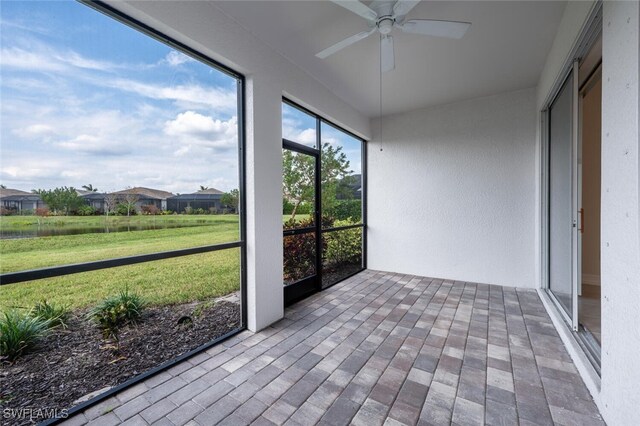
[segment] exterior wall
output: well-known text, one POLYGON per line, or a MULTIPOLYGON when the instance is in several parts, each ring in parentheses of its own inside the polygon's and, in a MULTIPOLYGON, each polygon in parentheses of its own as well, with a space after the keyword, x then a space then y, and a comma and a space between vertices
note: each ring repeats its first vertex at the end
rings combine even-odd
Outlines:
MULTIPOLYGON (((640 34, 640 7, 639 2, 608 1, 603 3, 603 37, 601 202, 601 258, 600 263, 602 306, 602 355, 600 389, 587 383, 607 423, 613 425, 637 424, 637 408, 640 404, 640 371, 637 367, 638 351, 640 347, 640 245, 639 120, 640 34)), ((583 27, 593 6, 593 2, 569 2, 538 86, 537 111, 541 110, 548 95, 583 27)), ((589 371, 578 366, 584 377, 589 377, 589 371)), ((536 170, 540 171, 539 158, 536 170)))
POLYGON ((639 100, 640 4, 636 2, 604 2, 603 37, 602 193, 602 247, 601 270, 603 354, 602 359, 601 408, 605 419, 609 425, 625 425, 638 424, 638 408, 640 404, 640 369, 638 365, 640 341, 640 245, 639 164, 640 160, 639 137, 639 100))
MULTIPOLYGON (((534 193, 535 189, 535 89, 527 89, 508 93, 385 117, 382 123, 382 138, 377 133, 369 144, 368 227, 368 264, 369 268, 452 279, 522 287, 536 286, 534 261, 535 219, 534 193)), ((375 121, 371 127, 376 132, 380 125, 375 121)))
POLYGON ((137 1, 120 2, 108 1, 112 6, 179 41, 246 75, 246 158, 247 272, 248 328, 258 331, 283 317, 281 182, 282 178, 281 127, 281 99, 283 95, 321 114, 360 136, 368 137, 369 120, 337 97, 325 87, 225 14, 212 2, 188 1, 141 2, 137 1))

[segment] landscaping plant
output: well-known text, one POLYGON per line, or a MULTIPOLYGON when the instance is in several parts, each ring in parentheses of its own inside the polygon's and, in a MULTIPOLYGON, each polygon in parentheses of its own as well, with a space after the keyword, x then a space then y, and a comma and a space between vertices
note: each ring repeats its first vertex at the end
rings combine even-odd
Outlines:
POLYGON ((119 349, 119 332, 121 327, 128 324, 134 324, 138 321, 145 306, 145 301, 141 296, 135 293, 130 293, 127 287, 117 295, 108 298, 88 312, 89 317, 94 320, 102 331, 104 338, 113 338, 119 349))
POLYGON ((67 306, 53 304, 44 299, 34 305, 29 313, 33 317, 37 317, 49 321, 49 328, 60 326, 66 329, 67 325, 66 323, 69 317, 70 312, 67 306))
MULTIPOLYGON (((362 230, 358 228, 339 231, 332 232, 324 234, 324 238, 326 241, 326 248, 324 256, 328 264, 333 265, 341 265, 361 262, 362 252, 362 230)), ((352 224, 348 221, 336 221, 334 227, 345 226, 352 224)))
POLYGON ((14 309, 3 313, 0 319, 0 356, 12 361, 25 353, 33 347, 39 339, 45 335, 50 327, 49 321, 40 317, 34 317, 27 313, 18 311, 14 309))

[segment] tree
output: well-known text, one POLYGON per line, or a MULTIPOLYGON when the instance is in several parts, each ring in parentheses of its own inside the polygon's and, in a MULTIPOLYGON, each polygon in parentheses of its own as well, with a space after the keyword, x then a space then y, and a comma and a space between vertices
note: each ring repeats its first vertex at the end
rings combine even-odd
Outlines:
MULTIPOLYGON (((314 201, 315 193, 315 165, 313 157, 306 155, 294 153, 288 150, 284 150, 283 157, 283 193, 285 200, 292 203, 293 207, 290 219, 295 219, 298 208, 303 203, 310 203, 314 201)), ((323 143, 321 153, 321 168, 322 202, 323 210, 329 210, 335 203, 337 182, 342 179, 350 173, 349 168, 350 164, 346 156, 342 151, 342 147, 334 147, 327 143, 323 143)))
POLYGON ((130 216, 132 211, 136 211, 136 204, 139 200, 139 195, 132 192, 127 192, 121 200, 120 198, 120 203, 126 211, 128 216, 130 216))
POLYGON ((299 207, 303 202, 311 202, 314 198, 314 174, 315 166, 313 157, 306 155, 295 153, 289 150, 284 150, 283 155, 283 194, 286 199, 293 204, 291 216, 291 220, 295 219, 296 214, 299 207))
POLYGON ((66 215, 68 215, 72 212, 76 211, 79 207, 85 204, 85 202, 83 198, 79 196, 75 188, 71 187, 61 187, 50 190, 45 190, 41 189, 35 191, 49 207, 52 210, 56 213, 62 212, 66 215))
POLYGON ((92 184, 87 184, 89 185, 84 185, 81 187, 88 191, 95 192, 99 191, 98 190, 97 188, 94 188, 92 184))
POLYGON ((118 202, 118 198, 117 194, 111 193, 106 193, 104 199, 104 212, 108 217, 109 213, 113 212, 115 213, 117 206, 118 202))
POLYGON ((335 148, 328 143, 323 143, 321 156, 322 160, 321 184, 322 188, 322 206, 323 214, 329 212, 333 212, 336 202, 339 183, 349 176, 351 172, 349 169, 350 163, 347 159, 346 154, 342 152, 341 145, 335 148))
POLYGON ((234 212, 237 212, 238 207, 239 203, 239 189, 235 189, 223 194, 221 198, 221 205, 224 207, 233 209, 234 212))

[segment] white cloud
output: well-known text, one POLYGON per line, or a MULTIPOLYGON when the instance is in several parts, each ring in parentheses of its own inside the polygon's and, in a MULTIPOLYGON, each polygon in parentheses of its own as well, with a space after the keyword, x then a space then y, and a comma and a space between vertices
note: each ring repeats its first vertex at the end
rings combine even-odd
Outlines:
POLYGON ((34 124, 26 127, 22 132, 23 135, 29 137, 39 137, 54 134, 56 129, 52 126, 47 124, 34 124))
POLYGON ((177 115, 174 120, 165 121, 164 132, 166 135, 173 136, 186 145, 181 147, 175 151, 174 155, 182 155, 186 154, 192 150, 194 146, 198 146, 220 150, 230 149, 237 146, 237 121, 235 117, 225 121, 202 115, 193 111, 187 111, 177 115))
POLYGON ((73 69, 77 69, 97 71, 110 71, 123 66, 109 62, 88 58, 70 49, 61 50, 35 40, 28 40, 28 46, 23 48, 18 46, 4 47, 0 50, 0 65, 4 68, 12 68, 25 71, 46 72, 72 72, 73 69))
POLYGON ((7 48, 3 47, 0 51, 0 66, 4 68, 14 68, 27 71, 36 71, 40 72, 55 71, 59 72, 68 70, 67 64, 61 62, 55 58, 35 51, 29 51, 14 47, 7 48))
POLYGON ((295 120, 283 117, 282 130, 283 134, 283 138, 296 142, 301 143, 307 145, 314 145, 316 140, 316 132, 315 128, 304 128, 300 126, 300 123, 295 120))
POLYGON ((184 63, 194 61, 194 59, 178 51, 172 50, 165 57, 162 61, 172 66, 178 66, 184 63))
POLYGON ((56 143, 59 147, 79 153, 98 155, 124 155, 130 153, 132 148, 126 144, 122 144, 100 136, 84 134, 81 134, 72 139, 56 143))
POLYGON ((193 105, 197 107, 202 107, 213 108, 219 111, 234 111, 237 107, 237 97, 235 91, 214 87, 205 87, 195 84, 188 84, 172 86, 166 86, 148 83, 127 79, 118 79, 104 82, 106 86, 133 93, 152 99, 159 100, 167 100, 174 101, 183 106, 193 105))

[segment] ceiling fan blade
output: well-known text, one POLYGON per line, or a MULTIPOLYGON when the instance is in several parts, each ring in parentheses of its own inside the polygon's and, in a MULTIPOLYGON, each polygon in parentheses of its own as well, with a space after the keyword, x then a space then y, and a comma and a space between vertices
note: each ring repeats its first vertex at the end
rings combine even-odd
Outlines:
POLYGON ((471 24, 466 22, 447 21, 437 20, 426 20, 416 19, 414 20, 410 20, 399 26, 403 32, 419 34, 430 36, 449 38, 460 39, 464 36, 471 24))
POLYGON ((323 59, 353 44, 367 37, 377 30, 374 28, 368 31, 364 31, 349 37, 323 50, 315 55, 317 58, 323 59))
POLYGON ((393 39, 391 35, 386 35, 381 37, 381 72, 387 72, 392 70, 395 68, 394 47, 393 39))
POLYGON ((421 0, 398 0, 393 7, 393 12, 394 16, 398 17, 407 15, 421 0))
POLYGON ((334 3, 370 21, 375 21, 377 18, 377 13, 362 3, 356 0, 330 0, 334 3))

